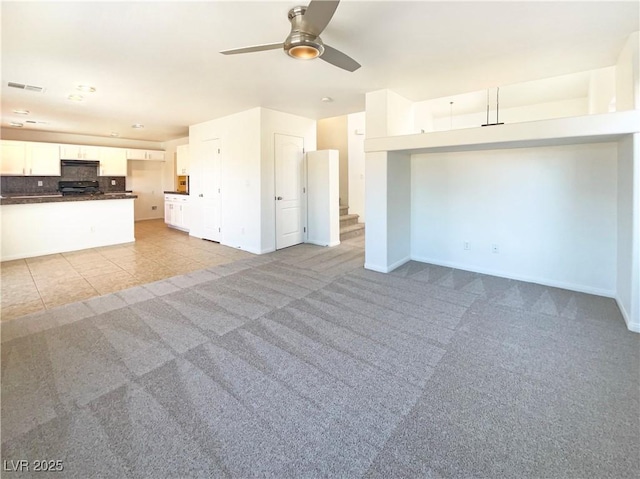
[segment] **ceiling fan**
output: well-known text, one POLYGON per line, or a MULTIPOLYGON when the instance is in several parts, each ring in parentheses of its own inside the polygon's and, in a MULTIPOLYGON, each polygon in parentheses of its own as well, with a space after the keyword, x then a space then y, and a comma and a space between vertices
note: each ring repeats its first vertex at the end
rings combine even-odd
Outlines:
POLYGON ((335 66, 351 72, 356 70, 362 66, 343 52, 323 43, 319 35, 327 26, 334 14, 339 4, 339 0, 332 1, 328 0, 312 0, 307 7, 299 6, 292 8, 288 13, 288 17, 291 24, 291 30, 284 42, 258 45, 221 51, 220 53, 227 55, 278 49, 282 47, 288 55, 297 59, 308 59, 319 58, 335 66))

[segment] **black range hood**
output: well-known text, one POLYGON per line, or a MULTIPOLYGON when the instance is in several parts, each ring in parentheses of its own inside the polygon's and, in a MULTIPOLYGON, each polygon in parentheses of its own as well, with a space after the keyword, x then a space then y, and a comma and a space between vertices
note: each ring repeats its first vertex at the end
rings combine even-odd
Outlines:
POLYGON ((82 160, 78 160, 62 159, 61 162, 61 166, 86 166, 99 167, 99 161, 82 160))

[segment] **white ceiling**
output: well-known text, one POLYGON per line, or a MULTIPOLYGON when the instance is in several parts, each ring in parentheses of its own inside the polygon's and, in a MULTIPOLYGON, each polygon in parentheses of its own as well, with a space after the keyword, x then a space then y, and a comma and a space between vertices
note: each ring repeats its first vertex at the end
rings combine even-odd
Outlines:
POLYGON ((121 138, 161 141, 187 136, 189 125, 259 106, 319 119, 365 110, 365 93, 386 87, 417 101, 614 65, 628 34, 639 29, 639 2, 616 2, 543 2, 367 1, 343 0, 322 36, 324 42, 347 53, 363 65, 352 74, 320 60, 298 61, 277 50, 232 56, 219 55, 220 50, 284 40, 289 31, 288 10, 302 2, 248 2, 2 2, 2 127, 13 121, 44 121, 48 124, 24 125, 29 129, 102 136, 118 131, 121 138), (98 90, 79 103, 67 100, 78 84, 90 84, 98 90), (9 81, 45 87, 43 94, 6 87, 9 81), (28 109, 29 117, 14 115, 12 109, 28 109), (132 130, 132 123, 144 123, 145 129, 132 130), (331 104, 320 101, 325 95, 335 99, 331 104))

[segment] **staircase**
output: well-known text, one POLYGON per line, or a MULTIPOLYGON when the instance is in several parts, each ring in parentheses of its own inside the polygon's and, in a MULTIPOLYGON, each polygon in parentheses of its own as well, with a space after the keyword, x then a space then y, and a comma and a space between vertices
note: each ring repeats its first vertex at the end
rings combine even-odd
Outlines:
POLYGON ((364 235, 365 231, 365 223, 358 223, 359 214, 348 214, 348 206, 340 206, 340 240, 343 241, 352 238, 364 235))

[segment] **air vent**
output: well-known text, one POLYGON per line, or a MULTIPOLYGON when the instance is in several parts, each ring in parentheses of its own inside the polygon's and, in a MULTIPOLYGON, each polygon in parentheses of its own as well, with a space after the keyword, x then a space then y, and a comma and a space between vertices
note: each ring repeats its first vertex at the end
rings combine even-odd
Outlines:
POLYGON ((25 120, 25 123, 31 124, 35 124, 44 125, 49 123, 46 121, 41 121, 29 120, 25 120))
POLYGON ((36 86, 23 84, 14 82, 8 82, 8 86, 11 87, 20 89, 39 93, 42 93, 46 90, 42 87, 36 86))

